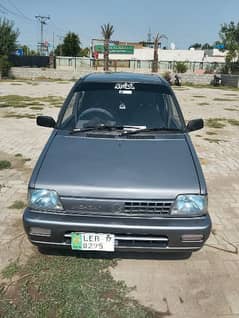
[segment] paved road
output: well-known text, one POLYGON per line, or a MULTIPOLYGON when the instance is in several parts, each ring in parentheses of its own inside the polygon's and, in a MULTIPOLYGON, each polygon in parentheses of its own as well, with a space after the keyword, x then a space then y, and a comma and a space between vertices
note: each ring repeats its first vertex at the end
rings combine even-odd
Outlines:
MULTIPOLYGON (((134 257, 121 259, 112 273, 115 278, 125 280, 128 285, 136 287, 132 294, 144 305, 151 306, 160 312, 162 317, 166 317, 170 315, 174 317, 239 317, 239 258, 237 252, 239 244, 239 127, 226 123, 225 127, 220 129, 208 128, 191 134, 203 167, 209 190, 209 205, 213 223, 213 232, 206 246, 200 251, 192 255, 191 259, 179 260, 167 260, 159 257, 155 259, 134 257)), ((8 109, 0 110, 0 158, 9 158, 13 163, 13 169, 0 171, 0 230, 2 241, 0 248, 0 269, 4 267, 8 262, 17 258, 23 259, 29 256, 33 250, 23 234, 21 223, 21 211, 8 208, 14 200, 24 199, 26 194, 26 182, 37 158, 48 137, 50 130, 35 126, 34 120, 26 118, 21 119, 9 118, 2 118, 8 109), (25 163, 15 155, 20 152, 24 158, 32 158, 25 163)), ((225 90, 189 88, 180 88, 175 91, 181 104, 186 119, 202 117, 207 118, 216 118, 239 119, 239 92, 225 90)), ((10 83, 1 83, 0 94, 16 94, 33 96, 54 95, 65 96, 72 84, 48 83, 43 82, 35 86, 24 83, 12 87, 10 83)), ((58 108, 46 107, 44 113, 56 116, 58 108)))

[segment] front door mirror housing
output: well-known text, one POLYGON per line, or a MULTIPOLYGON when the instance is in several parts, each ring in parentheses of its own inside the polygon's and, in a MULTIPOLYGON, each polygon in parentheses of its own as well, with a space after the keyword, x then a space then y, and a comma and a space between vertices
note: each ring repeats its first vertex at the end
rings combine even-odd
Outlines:
POLYGON ((204 127, 204 123, 203 119, 193 119, 195 120, 190 120, 187 125, 187 131, 189 132, 199 130, 203 128, 204 127))
POLYGON ((54 128, 56 126, 56 122, 55 121, 52 117, 48 116, 38 116, 36 120, 37 125, 41 126, 46 127, 54 128))

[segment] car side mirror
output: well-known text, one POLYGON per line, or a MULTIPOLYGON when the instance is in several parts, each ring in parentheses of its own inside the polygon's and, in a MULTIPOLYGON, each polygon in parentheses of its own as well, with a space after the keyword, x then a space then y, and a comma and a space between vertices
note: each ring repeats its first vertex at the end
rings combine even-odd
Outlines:
POLYGON ((54 128, 56 126, 56 122, 55 121, 52 117, 48 116, 38 116, 36 119, 36 121, 37 125, 45 127, 49 127, 54 128))
POLYGON ((204 127, 204 123, 203 119, 193 119, 195 120, 190 120, 187 125, 187 131, 189 132, 199 130, 203 128, 204 127))

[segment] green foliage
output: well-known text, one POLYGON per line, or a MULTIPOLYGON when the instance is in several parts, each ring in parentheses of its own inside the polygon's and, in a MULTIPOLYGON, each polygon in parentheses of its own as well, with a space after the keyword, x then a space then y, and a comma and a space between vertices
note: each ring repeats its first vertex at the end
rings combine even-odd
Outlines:
POLYGON ((4 18, 0 18, 0 73, 3 77, 7 77, 11 65, 10 64, 8 60, 8 55, 14 51, 15 51, 16 47, 16 42, 19 34, 19 30, 14 30, 14 23, 4 18))
POLYGON ((197 42, 189 46, 189 50, 191 48, 195 48, 193 49, 197 50, 202 48, 202 44, 201 43, 197 43, 197 42))
POLYGON ((58 46, 56 47, 54 52, 56 56, 62 56, 62 44, 58 44, 60 45, 56 45, 58 46))
POLYGON ((0 18, 0 56, 6 55, 7 56, 14 51, 15 51, 16 47, 16 42, 19 35, 19 31, 18 30, 14 30, 14 23, 4 18, 0 18))
POLYGON ((179 73, 184 73, 186 72, 188 68, 186 63, 182 62, 176 62, 175 69, 176 72, 179 73))
POLYGON ((80 52, 80 41, 79 37, 76 33, 72 32, 68 32, 64 38, 63 43, 61 47, 63 57, 64 56, 79 56, 80 52))
POLYGON ((210 118, 206 120, 206 125, 210 128, 214 128, 218 129, 223 128, 225 127, 225 123, 223 123, 224 119, 222 118, 210 118))
POLYGON ((224 23, 221 27, 220 33, 219 34, 223 44, 224 44, 225 48, 228 52, 226 58, 226 64, 229 71, 234 71, 234 64, 239 64, 239 21, 237 24, 233 21, 232 21, 228 24, 224 23))
POLYGON ((1 56, 0 57, 0 75, 3 77, 8 77, 9 69, 10 71, 11 64, 8 60, 8 57, 5 55, 1 56))
POLYGON ((0 163, 0 170, 7 169, 11 168, 11 162, 10 162, 6 160, 1 160, 0 163))
POLYGON ((202 48, 202 50, 214 49, 213 48, 213 46, 208 43, 204 43, 201 48, 202 48))
POLYGON ((11 209, 24 209, 22 208, 26 207, 26 203, 20 200, 16 200, 11 206, 8 207, 11 209))
POLYGON ((124 282, 113 280, 109 270, 109 266, 115 266, 115 262, 111 260, 87 258, 81 258, 75 254, 75 257, 64 256, 60 255, 56 256, 43 256, 39 255, 31 257, 26 265, 21 267, 17 267, 13 264, 5 270, 5 277, 11 277, 17 273, 18 277, 15 284, 11 284, 11 288, 7 288, 8 284, 0 286, 1 307, 0 316, 9 318, 22 317, 28 318, 32 317, 41 318, 60 317, 64 318, 95 317, 106 318, 110 317, 125 318, 153 318, 170 316, 171 314, 169 310, 159 313, 144 307, 135 300, 127 295, 133 289, 127 287, 124 282))
POLYGON ((104 40, 110 40, 110 39, 114 32, 114 28, 112 24, 108 23, 101 26, 101 31, 104 38, 104 40))
POLYGON ((31 51, 29 47, 26 45, 22 45, 21 47, 23 50, 23 54, 26 56, 31 55, 31 51))
POLYGON ((111 37, 112 36, 114 32, 114 26, 108 23, 101 26, 101 30, 104 40, 104 70, 107 71, 109 70, 109 44, 111 37))
POLYGON ((19 264, 17 262, 13 262, 11 263, 5 268, 4 269, 2 272, 2 277, 5 278, 10 279, 16 274, 19 272, 20 268, 19 264))
POLYGON ((82 57, 88 57, 90 53, 90 49, 87 47, 85 48, 80 50, 80 52, 79 56, 82 57))

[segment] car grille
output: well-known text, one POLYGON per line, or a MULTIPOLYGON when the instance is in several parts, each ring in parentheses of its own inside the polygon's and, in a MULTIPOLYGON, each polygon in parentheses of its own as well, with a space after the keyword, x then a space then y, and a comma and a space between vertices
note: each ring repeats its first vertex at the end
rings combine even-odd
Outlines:
POLYGON ((129 216, 166 216, 170 214, 172 203, 173 205, 173 200, 128 200, 126 201, 122 200, 100 199, 92 199, 72 198, 65 197, 61 198, 63 205, 65 209, 64 213, 67 214, 77 215, 88 214, 106 215, 129 216))
POLYGON ((124 204, 124 213, 129 214, 147 214, 166 215, 170 213, 172 202, 158 201, 126 201, 124 204))

